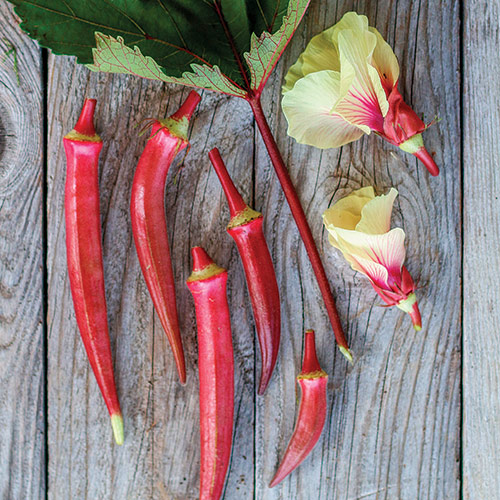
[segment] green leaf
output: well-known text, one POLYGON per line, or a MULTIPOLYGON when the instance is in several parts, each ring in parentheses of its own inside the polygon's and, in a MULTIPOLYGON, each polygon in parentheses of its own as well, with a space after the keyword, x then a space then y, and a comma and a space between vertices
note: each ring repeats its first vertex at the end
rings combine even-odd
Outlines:
POLYGON ((182 84, 200 88, 206 88, 214 91, 242 97, 246 95, 245 91, 235 85, 223 75, 217 66, 209 67, 205 65, 191 64, 192 72, 186 72, 180 77, 170 77, 165 74, 162 69, 151 57, 143 55, 137 45, 133 49, 125 45, 122 37, 116 39, 111 36, 97 32, 95 36, 96 40, 96 47, 93 51, 94 64, 86 66, 93 71, 133 74, 140 77, 172 83, 182 84))
POLYGON ((283 18, 283 22, 280 28, 273 34, 265 31, 258 37, 253 33, 251 37, 251 46, 250 51, 245 53, 244 57, 250 70, 251 78, 251 88, 256 91, 261 91, 284 50, 292 37, 306 10, 310 0, 291 0, 288 8, 287 15, 283 18))
POLYGON ((309 0, 282 0, 10 0, 22 20, 21 27, 44 47, 51 48, 54 54, 76 55, 79 63, 87 64, 92 70, 133 74, 147 78, 205 88, 243 97, 252 89, 261 89, 307 8, 309 0), (284 24, 280 28, 279 23, 285 14, 284 24))

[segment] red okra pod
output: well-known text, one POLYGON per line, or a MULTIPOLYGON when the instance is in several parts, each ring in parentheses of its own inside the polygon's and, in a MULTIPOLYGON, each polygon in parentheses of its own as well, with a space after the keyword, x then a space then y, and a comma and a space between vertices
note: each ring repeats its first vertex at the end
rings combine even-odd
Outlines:
POLYGON ((133 182, 131 200, 131 220, 136 249, 142 271, 156 311, 170 344, 181 383, 186 383, 186 370, 177 312, 174 278, 171 261, 165 213, 164 201, 166 181, 169 168, 175 156, 188 145, 187 135, 190 118, 201 98, 195 91, 191 91, 186 100, 177 112, 167 119, 154 121, 151 135, 139 160, 133 182))
POLYGON ((234 363, 229 310, 226 291, 227 271, 216 264, 201 247, 194 247, 192 251, 193 271, 187 281, 187 285, 193 296, 195 306, 198 337, 199 394, 201 451, 200 484, 200 500, 218 500, 221 496, 229 464, 232 444, 234 405, 234 363))
POLYGON ((243 265, 253 309, 262 360, 260 381, 258 390, 258 394, 263 394, 269 382, 276 363, 280 341, 280 302, 279 291, 274 268, 271 257, 263 232, 263 217, 261 213, 253 210, 246 204, 231 179, 217 148, 209 151, 209 157, 219 178, 228 202, 231 217, 227 230, 236 243, 243 265))
POLYGON ((78 327, 92 368, 110 414, 113 431, 117 444, 123 444, 123 421, 116 390, 108 328, 102 252, 98 176, 98 160, 102 145, 102 141, 95 131, 93 121, 96 99, 86 99, 76 126, 63 140, 67 161, 65 192, 65 214, 67 261, 71 290, 78 327))
POLYGON ((288 445, 282 461, 269 487, 274 487, 303 462, 314 447, 319 439, 325 423, 327 408, 326 393, 328 376, 320 367, 316 353, 314 330, 308 330, 305 334, 305 340, 303 364, 301 373, 296 377, 301 389, 301 398, 298 417, 293 434, 288 445))

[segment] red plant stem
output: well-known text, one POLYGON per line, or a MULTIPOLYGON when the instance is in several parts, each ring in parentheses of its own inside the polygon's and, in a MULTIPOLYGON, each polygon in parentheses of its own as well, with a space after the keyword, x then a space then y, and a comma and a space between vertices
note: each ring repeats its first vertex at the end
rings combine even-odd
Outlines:
POLYGON ((164 204, 164 199, 167 176, 171 164, 175 156, 189 144, 186 137, 188 122, 200 100, 200 96, 193 90, 178 111, 167 120, 155 122, 149 139, 137 165, 132 187, 131 204, 131 220, 136 249, 143 274, 156 310, 171 347, 181 384, 186 382, 186 369, 176 305, 175 284, 171 261, 164 204))
POLYGON ((114 380, 113 365, 108 328, 102 253, 98 176, 98 159, 103 143, 94 130, 93 117, 96 105, 96 99, 86 99, 79 119, 75 128, 63 138, 67 161, 65 192, 65 214, 67 261, 70 284, 76 319, 89 361, 111 417, 112 426, 117 444, 123 444, 123 421, 114 380))
POLYGON ((413 304, 412 309, 409 313, 410 316, 415 330, 419 332, 422 328, 422 324, 421 315, 418 304, 417 303, 413 304))
POLYGON ((298 417, 293 434, 288 445, 282 461, 274 477, 269 486, 274 487, 302 463, 315 446, 320 437, 326 420, 327 406, 326 392, 328 376, 321 368, 317 359, 315 345, 314 331, 308 330, 305 334, 304 356, 302 370, 297 380, 301 388, 301 398, 298 417))
POLYGON ((219 151, 217 148, 213 148, 208 154, 211 162, 221 183, 223 189, 228 203, 231 218, 235 218, 239 214, 244 212, 249 208, 243 199, 241 195, 235 186, 226 168, 219 151))
POLYGON ((352 362, 352 356, 350 352, 326 274, 310 228, 296 191, 280 152, 263 111, 260 100, 260 96, 255 95, 247 98, 252 110, 257 124, 275 170, 303 241, 318 283, 336 339, 341 351, 348 360, 352 362))
POLYGON ((195 303, 196 317, 198 335, 199 373, 200 436, 201 440, 200 500, 217 500, 221 497, 231 455, 234 409, 234 363, 229 310, 226 291, 227 271, 216 265, 201 247, 196 247, 192 249, 193 271, 187 282, 195 303))
POLYGON ((280 302, 279 291, 272 259, 263 232, 263 215, 253 210, 247 206, 231 179, 218 150, 215 148, 209 152, 210 159, 219 178, 229 204, 231 218, 227 231, 235 241, 242 261, 253 309, 262 362, 258 394, 262 395, 265 391, 273 372, 279 351, 281 322, 280 317, 280 302))
POLYGON ((195 91, 191 90, 187 97, 178 110, 171 115, 170 119, 179 121, 185 118, 185 119, 190 120, 196 108, 201 100, 201 96, 195 91))
POLYGON ((424 148, 421 148, 415 152, 414 155, 416 157, 423 163, 431 175, 435 176, 439 175, 439 169, 430 153, 424 148))

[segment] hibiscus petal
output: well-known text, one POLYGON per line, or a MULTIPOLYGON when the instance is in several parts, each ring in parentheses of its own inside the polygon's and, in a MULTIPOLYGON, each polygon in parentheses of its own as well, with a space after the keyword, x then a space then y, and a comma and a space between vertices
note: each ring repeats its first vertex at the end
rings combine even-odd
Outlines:
POLYGON ((349 263, 354 270, 360 272, 368 277, 372 283, 385 290, 390 290, 391 286, 391 278, 397 277, 397 263, 395 268, 391 265, 391 274, 384 263, 373 260, 373 254, 381 249, 370 249, 370 253, 362 251, 353 252, 353 248, 346 240, 342 238, 334 228, 329 228, 329 240, 330 244, 341 251, 344 257, 349 263), (364 258, 361 254, 365 254, 364 258))
POLYGON ((362 208, 360 220, 354 229, 361 232, 374 235, 387 233, 390 229, 391 223, 391 218, 394 201, 398 194, 397 190, 392 187, 387 195, 378 196, 373 199, 362 208))
POLYGON ((340 60, 337 45, 333 43, 332 39, 333 33, 337 25, 335 25, 312 38, 295 64, 291 66, 285 78, 285 83, 281 89, 284 94, 293 88, 298 79, 312 73, 324 70, 340 71, 340 60))
POLYGON ((339 33, 344 30, 350 30, 358 34, 361 34, 369 30, 368 19, 365 15, 359 15, 355 12, 347 12, 341 19, 341 20, 332 27, 332 41, 337 47, 339 42, 338 39, 339 33))
POLYGON ((339 249, 340 251, 340 247, 334 234, 335 233, 329 233, 328 236, 328 240, 331 245, 335 248, 339 249))
POLYGON ((323 220, 326 227, 331 226, 345 229, 354 230, 361 219, 363 207, 365 206, 375 198, 374 190, 372 186, 368 186, 355 191, 338 201, 323 213, 323 220))
POLYGON ((311 73, 326 70, 340 71, 340 57, 338 49, 338 35, 342 30, 349 29, 358 32, 363 32, 369 29, 367 16, 360 16, 354 12, 347 12, 338 23, 315 36, 310 40, 305 49, 295 64, 291 66, 285 78, 285 83, 281 91, 285 93, 292 89, 299 78, 301 78, 311 73))
POLYGON ((341 75, 340 98, 332 110, 343 116, 348 122, 358 126, 368 133, 371 129, 383 133, 383 118, 388 112, 388 101, 377 70, 369 64, 377 42, 376 36, 369 31, 357 32, 350 30, 344 30, 338 33, 339 50, 341 65, 341 75))
POLYGON ((340 77, 338 73, 333 71, 321 71, 316 73, 312 73, 298 80, 293 89, 285 93, 282 100, 282 108, 288 122, 288 134, 300 143, 311 145, 320 148, 335 148, 356 140, 363 135, 363 131, 359 128, 346 122, 341 116, 331 111, 334 104, 338 99, 339 95, 340 77))
MULTIPOLYGON (((367 234, 357 231, 346 230, 337 228, 334 231, 339 247, 343 253, 352 255, 355 258, 359 258, 370 260, 383 266, 388 270, 389 275, 400 276, 401 272, 401 268, 405 259, 405 249, 404 245, 405 233, 401 228, 395 228, 384 234, 367 234)), ((330 227, 328 232, 333 232, 330 227)))
POLYGON ((388 95, 397 82, 399 77, 399 65, 396 57, 392 49, 379 32, 375 28, 371 27, 368 29, 376 36, 377 40, 373 54, 371 64, 378 72, 380 78, 387 95, 388 95))
POLYGON ((359 258, 357 259, 350 253, 345 251, 343 244, 339 241, 338 236, 335 229, 329 229, 328 242, 334 247, 341 251, 343 256, 349 263, 354 270, 359 271, 364 273, 363 269, 359 266, 358 262, 359 258))
POLYGON ((382 265, 369 260, 358 257, 351 256, 351 267, 355 270, 360 272, 364 274, 376 285, 382 289, 389 289, 389 274, 386 268, 382 265))

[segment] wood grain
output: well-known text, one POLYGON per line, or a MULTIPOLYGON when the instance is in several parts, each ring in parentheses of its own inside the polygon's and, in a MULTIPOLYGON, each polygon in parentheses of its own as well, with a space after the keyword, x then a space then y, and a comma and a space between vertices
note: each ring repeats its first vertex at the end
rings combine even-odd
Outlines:
POLYGON ((278 374, 264 399, 257 400, 256 495, 258 499, 451 499, 459 497, 460 393, 460 209, 459 88, 456 76, 459 70, 459 6, 457 1, 425 2, 358 2, 346 1, 313 3, 300 30, 277 70, 277 75, 266 91, 266 106, 282 150, 307 211, 317 241, 320 245, 356 362, 350 368, 336 349, 312 271, 260 140, 257 136, 257 208, 268 214, 266 230, 273 247, 284 303, 283 339, 278 374), (400 90, 411 105, 429 121, 437 114, 444 119, 425 133, 426 144, 443 170, 439 178, 431 178, 417 161, 371 135, 339 150, 322 151, 299 145, 285 136, 286 123, 279 106, 280 78, 314 34, 335 23, 347 11, 354 9, 367 15, 394 48, 401 65, 400 90), (407 267, 417 280, 424 327, 421 333, 415 333, 407 316, 396 309, 384 308, 365 278, 353 272, 336 250, 327 243, 320 215, 332 202, 359 187, 373 184, 380 194, 394 185, 399 191, 394 222, 404 228, 407 236, 407 267), (329 412, 326 429, 320 441, 308 460, 276 489, 266 488, 291 436, 296 408, 294 376, 299 370, 302 351, 302 334, 307 327, 316 329, 321 364, 330 375, 329 412))
MULTIPOLYGON (((224 229, 228 215, 219 185, 208 161, 207 151, 216 145, 223 147, 227 165, 251 165, 253 149, 253 124, 243 102, 211 94, 205 95, 192 123, 192 148, 182 164, 183 155, 172 165, 166 196, 166 209, 178 295, 180 319, 188 369, 188 379, 186 387, 179 386, 168 342, 153 309, 138 263, 130 229, 129 205, 131 184, 135 165, 146 141, 134 127, 144 117, 170 115, 187 95, 187 89, 170 87, 133 78, 92 74, 69 59, 52 58, 49 65, 49 237, 49 440, 49 498, 108 498, 125 499, 161 498, 196 499, 198 484, 199 443, 195 321, 191 297, 184 283, 190 272, 190 246, 203 245, 217 262, 230 270, 229 298, 233 315, 236 367, 235 452, 226 488, 247 498, 253 495, 253 440, 247 430, 253 428, 254 410, 254 338, 248 326, 251 322, 242 269, 237 262, 237 253, 224 229), (126 444, 120 448, 113 445, 107 413, 85 356, 75 323, 66 272, 63 216, 64 156, 61 139, 73 127, 84 97, 98 97, 97 128, 104 141, 100 177, 106 289, 117 385, 125 421, 126 444), (237 143, 229 138, 239 136, 237 143)), ((248 168, 238 182, 248 193, 253 169, 248 168)))
MULTIPOLYGON (((246 102, 206 92, 191 124, 191 152, 173 162, 166 193, 166 209, 188 374, 187 386, 179 386, 171 353, 140 272, 130 228, 129 203, 134 167, 146 141, 134 126, 143 118, 169 115, 177 108, 189 90, 125 76, 93 74, 67 57, 49 57, 47 117, 48 351, 48 495, 50 499, 188 500, 197 498, 199 474, 198 390, 196 333, 192 299, 184 283, 190 272, 190 247, 201 244, 229 273, 229 298, 234 329, 236 384, 234 447, 224 499, 350 500, 359 499, 452 499, 460 497, 461 259, 460 66, 459 1, 334 0, 313 2, 291 45, 268 84, 263 102, 318 242, 356 361, 349 367, 336 348, 311 267, 246 102), (367 15, 394 48, 401 65, 400 90, 409 103, 430 122, 436 114, 443 120, 425 132, 425 142, 443 171, 438 178, 431 178, 416 160, 372 135, 337 150, 322 151, 299 145, 286 136, 286 124, 279 105, 282 76, 313 35, 338 21, 344 12, 354 9, 367 15), (63 205, 65 166, 62 138, 74 125, 85 97, 97 97, 97 128, 104 141, 100 166, 101 206, 108 313, 118 390, 125 421, 125 445, 114 446, 107 412, 85 354, 76 325, 67 278, 63 205), (407 236, 407 266, 418 283, 424 330, 415 334, 408 317, 400 310, 383 308, 365 277, 356 274, 327 242, 320 215, 329 205, 355 188, 372 184, 380 194, 394 185, 399 191, 393 224, 403 227, 407 236), (231 174, 248 201, 265 214, 265 230, 276 268, 282 297, 282 346, 275 374, 264 397, 256 397, 259 359, 244 273, 233 242, 224 230, 229 216, 222 190, 206 156, 213 146, 218 146, 231 174), (277 488, 267 488, 291 434, 296 412, 295 376, 300 368, 303 332, 307 327, 316 329, 320 362, 330 376, 329 409, 326 430, 309 459, 277 488)), ((18 90, 8 62, 0 71, 10 84, 0 86, 2 124, 27 98, 33 107, 15 121, 25 137, 31 131, 30 148, 18 149, 27 142, 1 141, 19 148, 0 151, 0 164, 11 180, 2 184, 0 255, 0 311, 13 320, 4 334, 15 343, 0 351, 0 396, 0 418, 7 422, 0 432, 0 498, 43 498, 43 440, 17 445, 2 438, 12 439, 14 426, 42 425, 42 316, 40 143, 32 139, 41 130, 39 54, 27 37, 18 38, 30 84, 18 90), (37 409, 28 408, 17 395, 21 383, 37 409), (12 253, 22 256, 23 266, 12 276, 12 253), (29 370, 17 360, 19 353, 30 359, 29 370), (2 96, 6 88, 17 97, 11 103, 2 96), (22 240, 13 237, 23 219, 22 240)), ((465 275, 471 291, 481 298, 486 291, 471 280, 486 261, 474 260, 465 275)), ((481 135, 471 126, 466 139, 485 155, 477 138, 493 143, 494 135, 481 135)), ((480 97, 471 86, 468 112, 472 114, 480 97)), ((483 340, 490 343, 491 324, 485 319, 483 340)), ((497 20, 497 7, 491 6, 485 22, 497 20)), ((470 211, 469 234, 473 235, 476 212, 470 211)), ((466 399, 472 407, 478 403, 472 390, 466 399)), ((482 312, 482 302, 476 299, 472 311, 482 312)), ((477 326, 479 318, 469 315, 469 326, 477 326)), ((470 81, 478 68, 469 63, 470 81)), ((471 426, 469 442, 471 446, 476 432, 471 426)), ((471 199, 482 199, 475 190, 471 199)), ((5 25, 15 26, 11 16, 5 25)))
POLYGON ((45 499, 45 453, 44 376, 45 364, 43 342, 43 263, 42 224, 43 202, 42 95, 41 52, 37 45, 20 31, 10 8, 0 3, 0 113, 0 499, 45 499), (7 53, 13 48, 15 52, 7 53))
POLYGON ((500 40, 498 25, 500 17, 500 1, 469 0, 464 3, 464 32, 463 129, 464 165, 463 219, 464 257, 463 388, 463 486, 465 499, 487 498, 494 500, 500 498, 500 366, 499 302, 500 264, 500 174, 499 170, 500 152, 498 129, 500 122, 499 72, 500 56, 498 49, 500 40))

